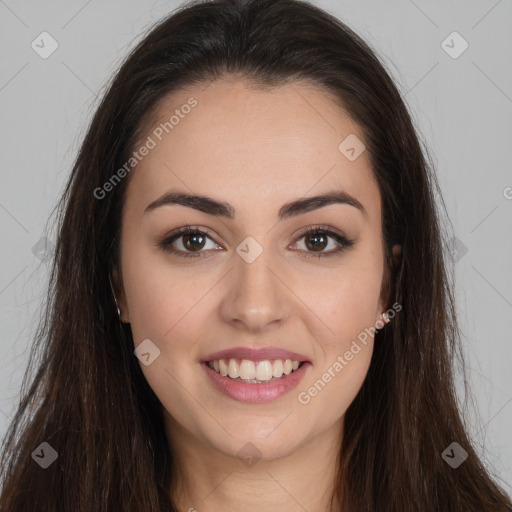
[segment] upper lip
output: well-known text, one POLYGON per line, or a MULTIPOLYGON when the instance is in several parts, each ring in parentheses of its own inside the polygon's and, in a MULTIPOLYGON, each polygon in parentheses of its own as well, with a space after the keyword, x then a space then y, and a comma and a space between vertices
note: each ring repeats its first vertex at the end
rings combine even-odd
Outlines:
POLYGON ((289 359, 300 362, 309 360, 306 356, 287 350, 275 347, 266 347, 258 349, 254 349, 249 347, 236 347, 228 349, 215 352, 202 359, 201 362, 205 362, 231 358, 238 359, 245 359, 257 361, 263 360, 284 359, 289 359))

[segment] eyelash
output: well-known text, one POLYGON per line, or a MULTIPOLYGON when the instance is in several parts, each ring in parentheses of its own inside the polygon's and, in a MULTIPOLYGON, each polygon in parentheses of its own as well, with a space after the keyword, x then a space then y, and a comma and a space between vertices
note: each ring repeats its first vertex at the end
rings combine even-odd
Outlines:
MULTIPOLYGON (((335 232, 327 226, 319 225, 308 227, 298 236, 297 242, 308 235, 321 233, 334 239, 340 245, 337 249, 326 252, 319 252, 307 251, 306 258, 317 257, 319 258, 336 255, 353 246, 355 242, 348 238, 335 232)), ((207 251, 201 251, 196 253, 190 252, 186 252, 169 248, 174 241, 185 235, 196 234, 203 235, 213 241, 211 237, 203 230, 187 225, 166 236, 161 240, 157 244, 161 249, 181 257, 202 257, 201 254, 207 251)))

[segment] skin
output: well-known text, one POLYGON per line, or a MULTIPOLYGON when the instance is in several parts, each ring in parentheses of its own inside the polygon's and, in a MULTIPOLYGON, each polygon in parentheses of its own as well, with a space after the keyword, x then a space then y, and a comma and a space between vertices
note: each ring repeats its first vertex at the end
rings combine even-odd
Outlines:
MULTIPOLYGON (((372 338, 334 378, 307 404, 299 403, 298 392, 306 391, 344 354, 361 331, 374 325, 388 307, 381 295, 384 266, 380 194, 365 150, 355 161, 349 161, 337 148, 350 133, 365 141, 361 130, 327 92, 301 81, 264 91, 252 89, 239 79, 226 77, 206 86, 196 86, 173 93, 158 106, 157 121, 140 140, 145 140, 153 128, 193 96, 199 103, 138 165, 130 176, 123 208, 120 267, 114 270, 123 322, 130 322, 135 346, 148 338, 160 349, 160 356, 149 366, 140 364, 145 376, 165 409, 167 436, 181 476, 171 486, 180 510, 217 511, 327 511, 335 475, 336 455, 342 440, 344 414, 362 385, 370 363, 373 346, 372 338), (257 404, 235 401, 215 389, 198 363, 210 353, 236 346, 262 347, 276 346, 303 354, 313 363, 297 387, 273 402, 257 404), (221 218, 181 205, 166 205, 144 214, 145 207, 170 189, 205 195, 230 203, 236 211, 234 219, 221 218), (333 204, 278 222, 278 208, 292 200, 333 190, 345 190, 363 205, 365 212, 346 204, 333 204), (187 223, 208 233, 201 257, 184 258, 158 247, 158 241, 187 223), (329 257, 306 257, 316 253, 301 235, 304 229, 322 223, 356 241, 353 246, 329 257), (254 238, 264 251, 253 263, 247 263, 235 250, 248 235, 254 238), (257 447, 256 463, 249 468, 236 454, 249 442, 257 447)), ((325 254, 339 246, 335 239, 330 238, 322 250, 325 254)), ((183 236, 172 243, 176 250, 186 251, 183 236)))

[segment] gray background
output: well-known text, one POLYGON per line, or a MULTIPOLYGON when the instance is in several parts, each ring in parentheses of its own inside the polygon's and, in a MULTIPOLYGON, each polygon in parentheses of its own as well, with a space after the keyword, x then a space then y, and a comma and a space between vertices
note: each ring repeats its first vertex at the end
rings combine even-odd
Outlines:
MULTIPOLYGON (((512 494, 512 378, 510 368, 512 357, 512 170, 510 161, 512 100, 512 4, 510 0, 489 1, 475 0, 430 1, 418 0, 370 1, 318 0, 314 3, 339 17, 375 47, 400 87, 433 157, 457 241, 455 247, 458 310, 476 406, 480 416, 470 418, 470 430, 477 448, 508 492, 512 494), (461 39, 446 37, 456 30, 470 46, 455 59, 463 47, 461 39)), ((105 84, 120 61, 154 22, 180 4, 174 1, 98 0, 65 1, 0 0, 0 131, 2 146, 0 162, 0 223, 2 246, 0 257, 0 433, 2 437, 15 407, 31 340, 40 313, 48 274, 48 264, 42 256, 50 250, 56 233, 44 233, 45 224, 59 196, 87 124, 105 84), (30 46, 46 30, 60 45, 52 55, 43 60, 30 46)))

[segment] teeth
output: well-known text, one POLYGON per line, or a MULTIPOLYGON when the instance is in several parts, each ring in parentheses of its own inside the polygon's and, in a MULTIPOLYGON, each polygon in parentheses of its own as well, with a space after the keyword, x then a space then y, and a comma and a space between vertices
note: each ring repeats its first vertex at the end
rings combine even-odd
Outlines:
POLYGON ((256 367, 256 380, 265 381, 269 381, 273 377, 272 372, 273 374, 273 368, 271 363, 267 360, 263 361, 260 361, 256 367))
POLYGON ((228 374, 228 367, 225 363, 224 360, 220 360, 218 361, 219 365, 219 373, 223 376, 227 376, 228 374))
POLYGON ((267 360, 256 362, 251 360, 243 359, 239 362, 239 360, 232 358, 228 360, 222 359, 208 362, 209 367, 224 376, 228 376, 233 379, 237 379, 249 382, 267 382, 275 380, 298 369, 301 363, 298 361, 293 361, 289 359, 283 360, 279 359, 271 361, 267 360))
POLYGON ((256 373, 255 364, 253 361, 243 359, 240 365, 240 378, 246 380, 255 379, 256 373))
POLYGON ((235 378, 239 377, 239 366, 235 360, 231 359, 229 362, 228 369, 228 374, 230 378, 235 379, 235 378))
POLYGON ((275 362, 274 360, 273 371, 273 376, 276 378, 278 378, 282 376, 283 374, 283 364, 282 360, 276 360, 275 362))

